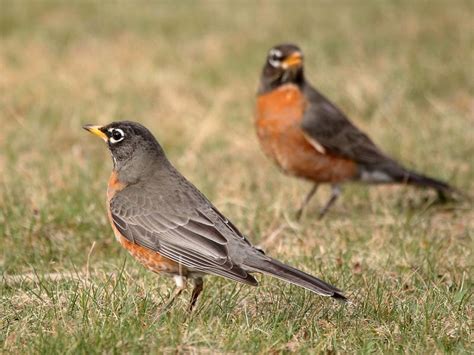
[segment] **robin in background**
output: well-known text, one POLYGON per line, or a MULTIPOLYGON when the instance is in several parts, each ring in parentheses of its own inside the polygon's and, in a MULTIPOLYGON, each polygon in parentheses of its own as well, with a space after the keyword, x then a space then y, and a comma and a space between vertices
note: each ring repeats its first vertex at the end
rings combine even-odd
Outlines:
POLYGON ((176 290, 168 303, 168 307, 186 286, 186 280, 190 279, 195 282, 190 303, 191 310, 203 289, 203 276, 207 274, 216 275, 254 286, 259 284, 250 273, 255 272, 267 274, 309 290, 317 294, 341 300, 347 300, 340 290, 313 276, 271 258, 253 246, 245 236, 223 215, 219 212, 203 194, 174 168, 167 158, 161 146, 154 137, 144 126, 134 122, 122 121, 103 126, 87 125, 83 128, 102 138, 107 144, 113 160, 113 170, 108 184, 107 195, 107 203, 108 215, 114 234, 123 247, 144 266, 154 272, 172 276, 176 283, 176 290))
POLYGON ((303 68, 303 53, 295 44, 284 44, 273 47, 268 53, 261 77, 258 93, 255 123, 258 137, 264 152, 268 156, 286 173, 315 182, 296 214, 297 220, 301 217, 303 210, 317 190, 320 183, 328 183, 332 185, 331 197, 321 210, 319 216, 321 219, 337 199, 341 192, 340 185, 345 182, 354 181, 375 184, 399 183, 432 188, 436 190, 441 198, 452 194, 456 190, 444 182, 410 171, 382 152, 365 133, 361 131, 331 102, 310 85, 305 79, 303 68))

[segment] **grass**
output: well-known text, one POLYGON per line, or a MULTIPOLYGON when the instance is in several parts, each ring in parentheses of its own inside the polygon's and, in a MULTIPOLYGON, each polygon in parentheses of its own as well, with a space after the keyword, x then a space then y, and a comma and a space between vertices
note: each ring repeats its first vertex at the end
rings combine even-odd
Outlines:
POLYGON ((254 133, 252 116, 258 77, 267 49, 278 42, 292 40, 305 49, 308 78, 342 108, 388 152, 410 167, 448 181, 472 195, 474 189, 473 78, 474 8, 472 1, 292 2, 288 1, 190 2, 68 2, 3 0, 0 15, 0 185, 0 350, 5 353, 230 352, 473 353, 472 255, 474 215, 471 203, 433 205, 433 193, 405 187, 346 186, 343 197, 322 223, 314 218, 328 191, 321 191, 299 225, 293 221, 293 212, 310 185, 282 175, 261 153, 254 133), (105 217, 105 184, 112 165, 103 144, 80 129, 83 123, 107 123, 121 118, 143 122, 158 136, 173 163, 256 243, 262 243, 282 221, 292 224, 267 247, 267 253, 320 276, 346 290, 354 304, 345 306, 272 279, 260 277, 261 287, 253 288, 210 276, 195 313, 186 314, 187 293, 165 316, 158 313, 172 288, 171 280, 147 272, 118 246, 105 217))

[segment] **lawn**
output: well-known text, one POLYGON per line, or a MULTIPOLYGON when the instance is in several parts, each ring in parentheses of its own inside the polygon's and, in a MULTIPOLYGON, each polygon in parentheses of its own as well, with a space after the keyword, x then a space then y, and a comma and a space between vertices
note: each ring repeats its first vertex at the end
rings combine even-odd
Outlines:
POLYGON ((300 223, 293 215, 310 184, 281 174, 260 150, 253 127, 255 93, 267 50, 281 41, 296 41, 305 53, 308 80, 335 102, 388 153, 416 170, 448 181, 469 194, 474 195, 474 2, 470 1, 200 1, 79 1, 73 2, 1 0, 0 19, 0 352, 11 353, 269 352, 340 353, 473 353, 473 261, 474 214, 471 202, 437 204, 432 192, 407 187, 346 185, 343 196, 322 222, 315 218, 330 190, 322 188, 300 223), (117 244, 106 218, 105 191, 112 164, 104 144, 81 129, 84 123, 102 124, 121 119, 137 120, 150 128, 163 145, 172 163, 255 243, 263 245, 267 253, 321 277, 343 289, 353 303, 346 306, 270 278, 257 276, 261 287, 255 288, 216 277, 207 277, 203 294, 193 314, 186 313, 189 290, 167 314, 159 311, 172 290, 173 281, 146 271, 117 244), (268 238, 283 222, 286 227, 276 238, 268 238))

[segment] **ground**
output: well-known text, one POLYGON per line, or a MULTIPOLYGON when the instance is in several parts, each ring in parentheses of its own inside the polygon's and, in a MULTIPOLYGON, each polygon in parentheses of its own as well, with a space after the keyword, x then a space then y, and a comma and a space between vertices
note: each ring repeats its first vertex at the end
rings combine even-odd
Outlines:
POLYGON ((316 219, 318 209, 328 196, 328 189, 322 189, 298 224, 293 215, 310 184, 281 174, 262 154, 255 136, 252 118, 259 75, 268 48, 284 40, 298 43, 305 52, 306 74, 312 83, 333 100, 390 155, 419 171, 447 181, 472 195, 474 191, 474 75, 473 71, 474 5, 473 1, 319 2, 290 1, 73 2, 3 0, 0 21, 0 346, 3 353, 228 352, 345 352, 472 353, 472 257, 474 214, 470 202, 435 204, 435 193, 407 187, 347 185, 340 201, 322 222, 316 219), (229 217, 254 243, 263 245, 269 254, 319 276, 345 290, 352 303, 346 306, 267 277, 258 277, 261 287, 255 288, 216 277, 206 278, 205 290, 194 313, 186 313, 188 291, 167 314, 159 313, 174 283, 145 270, 118 246, 106 218, 105 190, 112 163, 103 143, 80 129, 84 123, 102 124, 121 119, 137 120, 150 128, 162 143, 171 161, 229 217), (267 239, 283 222, 287 227, 275 238, 267 239))

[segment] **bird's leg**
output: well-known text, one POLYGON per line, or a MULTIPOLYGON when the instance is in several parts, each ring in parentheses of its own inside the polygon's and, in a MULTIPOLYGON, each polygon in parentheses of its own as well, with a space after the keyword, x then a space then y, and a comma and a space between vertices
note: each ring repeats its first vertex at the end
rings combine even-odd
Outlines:
POLYGON ((177 275, 173 277, 173 278, 176 284, 176 287, 172 295, 164 307, 164 311, 170 308, 174 302, 177 297, 179 296, 186 287, 186 280, 183 276, 179 275, 177 275))
POLYGON ((193 280, 194 282, 194 286, 188 310, 191 312, 196 303, 197 300, 199 296, 203 289, 203 279, 202 277, 198 277, 193 280))
POLYGON ((313 185, 311 189, 302 202, 299 209, 297 210, 296 215, 296 220, 300 220, 301 217, 304 209, 316 192, 319 185, 317 183, 313 185))
POLYGON ((340 195, 342 191, 340 186, 338 185, 332 185, 331 194, 330 198, 321 210, 319 214, 319 219, 322 219, 328 211, 332 205, 333 205, 340 195))

